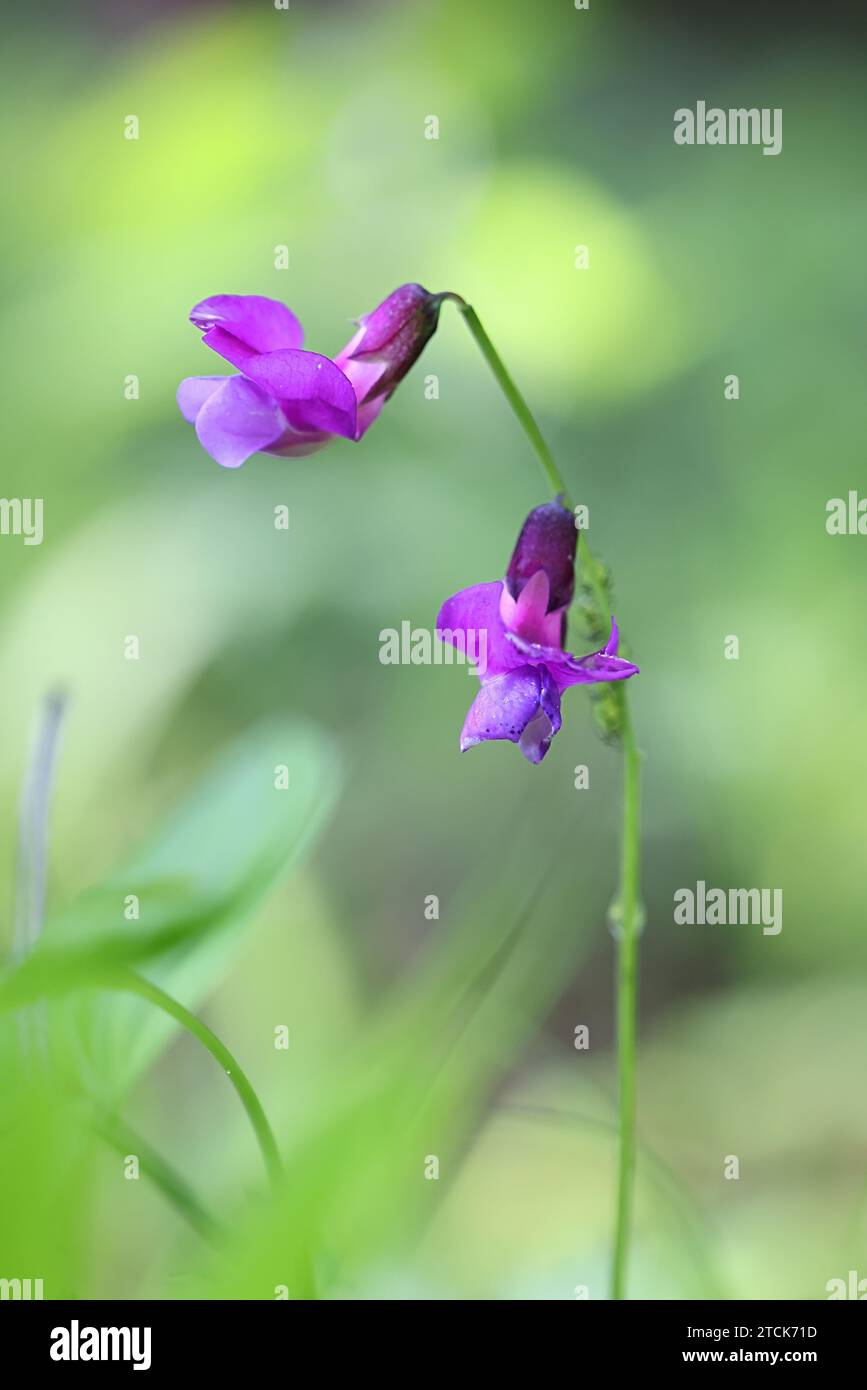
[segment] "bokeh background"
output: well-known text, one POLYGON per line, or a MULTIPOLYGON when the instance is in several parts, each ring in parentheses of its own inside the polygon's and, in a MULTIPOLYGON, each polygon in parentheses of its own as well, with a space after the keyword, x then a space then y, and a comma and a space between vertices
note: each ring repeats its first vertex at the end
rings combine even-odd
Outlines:
POLYGON ((535 462, 457 314, 445 308, 438 333, 365 440, 295 461, 258 456, 231 473, 205 456, 173 403, 180 377, 219 370, 185 315, 211 292, 265 293, 293 306, 314 349, 336 352, 358 316, 407 279, 470 298, 535 409, 616 583, 616 611, 642 673, 630 686, 645 766, 638 1177, 631 1296, 824 1298, 827 1280, 867 1269, 863 1196, 867 1151, 864 539, 826 534, 826 501, 864 487, 864 21, 778 7, 543 3, 294 3, 287 13, 259 4, 80 4, 11 18, 2 63, 5 497, 44 497, 45 543, 0 538, 1 939, 11 951, 19 795, 40 700, 60 685, 70 694, 51 815, 44 1052, 34 1071, 11 1014, 2 1023, 4 1122, 0 1143, 0 1277, 44 1277, 46 1297, 269 1297, 506 1299, 606 1297, 614 1200, 613 945, 605 922, 618 868, 619 762, 577 689, 547 762, 532 769, 509 744, 456 751, 473 684, 461 668, 381 665, 378 633, 405 620, 430 629, 446 595, 503 573, 522 518, 547 495, 535 462), (287 1191, 269 1199, 246 1118, 224 1075, 190 1037, 95 986, 115 941, 224 1037, 258 1088, 288 1165, 287 1191), (783 150, 675 147, 672 114, 696 103, 783 108, 783 150), (675 926, 673 892, 696 883, 783 889, 783 928, 675 926), (126 1180, 120 1150, 95 1131, 107 1114, 145 1136, 224 1226, 216 1244, 202 1240, 149 1176, 126 1180), (166 951, 153 934, 192 912, 206 924, 166 951), (290 767, 289 792, 273 791, 273 765, 290 767), (723 398, 726 374, 740 376, 740 400, 723 398), (590 1050, 572 1046, 576 1025, 590 1026, 590 1050), (123 917, 129 893, 141 895, 140 920, 123 917), (575 245, 590 247, 590 269, 574 269, 575 245), (140 139, 123 139, 126 115, 139 116, 140 139), (140 637, 141 659, 124 659, 127 635, 140 637))

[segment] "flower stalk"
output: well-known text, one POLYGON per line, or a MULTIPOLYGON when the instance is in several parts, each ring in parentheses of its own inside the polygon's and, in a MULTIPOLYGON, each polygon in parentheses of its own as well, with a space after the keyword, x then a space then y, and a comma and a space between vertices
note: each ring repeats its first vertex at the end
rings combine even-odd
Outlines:
POLYGON ((546 477, 555 495, 560 495, 565 506, 571 510, 565 483, 535 419, 473 308, 457 295, 449 295, 456 303, 483 356, 490 367, 506 398, 528 437, 546 477))
MULTIPOLYGON (((619 888, 611 914, 617 953, 616 1011, 619 1148, 611 1280, 611 1298, 619 1301, 626 1297, 636 1150, 636 1093, 638 947, 643 915, 640 897, 640 751, 635 739, 625 682, 619 682, 615 688, 619 709, 616 723, 623 754, 623 791, 619 888)), ((571 511, 566 485, 536 421, 472 306, 458 295, 442 296, 454 301, 528 439, 551 488, 571 511)), ((608 575, 604 565, 592 554, 585 540, 578 552, 584 587, 596 610, 595 619, 604 622, 610 619, 608 575)))
POLYGON ((611 1289, 612 1300, 621 1300, 626 1297, 628 1258, 636 1151, 636 1100, 638 948, 642 913, 640 903, 640 758, 624 690, 622 729, 624 787, 623 798, 620 879, 617 931, 617 1046, 619 1131, 620 1135, 617 1194, 611 1289))

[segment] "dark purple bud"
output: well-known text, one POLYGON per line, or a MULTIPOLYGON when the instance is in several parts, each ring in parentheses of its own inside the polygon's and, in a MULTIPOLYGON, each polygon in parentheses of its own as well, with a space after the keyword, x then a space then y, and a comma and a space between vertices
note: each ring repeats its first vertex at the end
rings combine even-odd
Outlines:
POLYGON ((574 570, 577 539, 577 532, 574 515, 557 500, 535 508, 524 522, 507 571, 506 584, 511 597, 516 599, 532 576, 541 569, 548 575, 550 590, 547 612, 568 606, 574 594, 574 570))
POLYGON ((359 319, 359 331, 345 354, 352 361, 385 362, 385 371, 379 377, 371 394, 378 396, 391 393, 413 365, 437 327, 440 306, 444 296, 431 294, 418 284, 411 283, 400 287, 373 311, 359 319))

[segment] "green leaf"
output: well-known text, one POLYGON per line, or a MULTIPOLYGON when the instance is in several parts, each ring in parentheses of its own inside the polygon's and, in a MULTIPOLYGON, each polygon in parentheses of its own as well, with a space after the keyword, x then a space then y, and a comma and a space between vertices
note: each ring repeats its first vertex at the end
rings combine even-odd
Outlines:
MULTIPOLYGON (((98 985, 122 966, 144 966, 149 978, 192 1008, 216 985, 231 960, 246 922, 283 873, 311 847, 332 806, 338 785, 338 761, 332 742, 314 726, 287 722, 257 727, 233 744, 143 849, 49 923, 36 951, 18 968, 0 981, 0 1007, 15 1007, 42 997, 98 985), (288 786, 280 790, 275 784, 276 768, 286 767, 288 786), (138 899, 138 918, 129 920, 124 912, 132 897, 138 899)), ((103 1082, 110 1079, 116 1089, 124 1089, 151 1063, 176 1027, 171 1020, 130 998, 101 996, 71 1003, 87 1053, 88 1067, 103 1082)))

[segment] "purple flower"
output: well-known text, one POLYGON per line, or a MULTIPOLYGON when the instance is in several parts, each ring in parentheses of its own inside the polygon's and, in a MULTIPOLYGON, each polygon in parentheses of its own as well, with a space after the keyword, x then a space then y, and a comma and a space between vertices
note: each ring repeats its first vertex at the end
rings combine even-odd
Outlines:
POLYGON ((190 377, 181 382, 176 396, 183 417, 194 424, 200 443, 217 462, 226 467, 238 467, 257 451, 288 457, 306 455, 325 445, 334 435, 359 441, 436 329, 442 295, 431 295, 421 285, 407 284, 396 290, 374 311, 358 320, 358 331, 334 359, 302 349, 303 329, 291 311, 278 301, 252 295, 215 295, 194 307, 189 318, 204 333, 203 342, 238 369, 242 375, 190 377))
POLYGON ((568 686, 625 679, 637 673, 639 668, 618 656, 618 632, 613 616, 609 640, 602 650, 577 659, 564 650, 566 611, 574 590, 574 560, 577 536, 572 515, 557 501, 536 508, 525 521, 508 568, 506 580, 476 585, 453 595, 442 607, 437 622, 437 634, 460 650, 479 652, 480 690, 470 708, 461 733, 461 752, 486 740, 506 739, 518 744, 525 757, 533 763, 541 762, 561 725, 560 698, 568 686))

